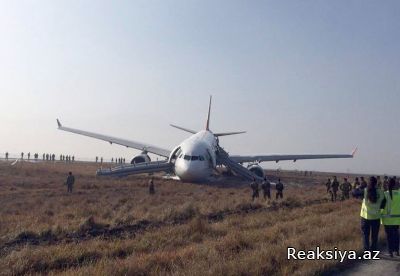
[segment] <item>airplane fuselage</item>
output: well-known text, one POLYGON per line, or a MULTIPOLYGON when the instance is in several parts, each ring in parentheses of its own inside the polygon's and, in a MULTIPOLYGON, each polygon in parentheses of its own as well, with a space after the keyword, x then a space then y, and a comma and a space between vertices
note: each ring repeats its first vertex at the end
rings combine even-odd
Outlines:
POLYGON ((198 182, 207 181, 212 174, 213 171, 216 166, 216 156, 215 152, 217 148, 217 142, 213 133, 207 130, 203 130, 191 136, 179 145, 174 165, 175 174, 183 181, 192 182, 198 182))

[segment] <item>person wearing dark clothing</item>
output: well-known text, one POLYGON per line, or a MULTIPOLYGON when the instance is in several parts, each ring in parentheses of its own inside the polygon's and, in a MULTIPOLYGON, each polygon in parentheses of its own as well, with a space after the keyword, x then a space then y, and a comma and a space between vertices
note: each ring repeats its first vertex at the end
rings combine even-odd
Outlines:
POLYGON ((5 155, 6 160, 8 160, 9 154, 10 153, 6 152, 5 155))
POLYGON ((390 257, 393 257, 394 252, 398 256, 400 255, 399 250, 399 245, 400 239, 399 235, 400 215, 400 191, 395 188, 396 184, 396 180, 393 178, 391 178, 388 183, 388 191, 384 191, 384 198, 381 205, 382 213, 382 217, 381 221, 384 227, 386 234, 387 240, 388 250, 390 257))
POLYGON ((284 188, 283 184, 282 184, 280 179, 278 179, 278 183, 276 185, 276 199, 281 198, 282 200, 283 196, 283 192, 284 188))
POLYGON ((361 180, 360 189, 365 190, 363 189, 367 188, 368 185, 364 177, 360 177, 361 180))
POLYGON ((326 185, 327 192, 328 194, 331 190, 331 181, 329 178, 327 182, 325 185, 326 185))
POLYGON ((347 178, 344 178, 344 182, 340 185, 340 189, 342 192, 342 200, 349 199, 350 197, 350 192, 352 188, 351 184, 348 182, 347 178))
POLYGON ((264 179, 262 183, 261 187, 263 191, 264 200, 266 200, 268 196, 268 200, 269 199, 271 199, 270 190, 271 185, 269 181, 268 181, 265 176, 264 179))
POLYGON ((339 183, 336 176, 335 175, 331 185, 332 199, 332 201, 336 201, 337 199, 337 192, 339 188, 339 183))
POLYGON ((252 184, 251 182, 250 186, 252 189, 252 200, 254 201, 256 197, 257 199, 259 196, 259 188, 258 184, 255 179, 254 177, 252 184))
POLYGON ((362 203, 360 215, 361 219, 361 226, 362 236, 364 251, 376 251, 378 244, 378 237, 380 225, 380 208, 384 197, 382 189, 377 188, 377 180, 375 177, 371 177, 368 186, 364 190, 364 197, 362 203))
POLYGON ((149 182, 149 194, 151 195, 155 194, 154 178, 152 177, 149 182))
POLYGON ((75 181, 75 177, 72 174, 72 172, 69 172, 66 183, 67 187, 67 191, 68 193, 72 193, 73 187, 75 181))

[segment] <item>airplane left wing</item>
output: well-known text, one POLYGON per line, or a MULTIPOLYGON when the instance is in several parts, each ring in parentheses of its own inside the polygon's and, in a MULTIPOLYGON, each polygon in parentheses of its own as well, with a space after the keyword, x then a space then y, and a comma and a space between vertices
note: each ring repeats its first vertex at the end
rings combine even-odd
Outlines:
POLYGON ((152 153, 158 155, 166 157, 169 157, 169 155, 171 151, 147 144, 130 140, 127 140, 110 136, 108 136, 91 132, 71 128, 62 126, 59 120, 57 118, 58 129, 65 131, 90 137, 109 142, 111 144, 113 143, 132 148, 152 153))
POLYGON ((231 159, 237 163, 256 162, 260 163, 261 162, 275 161, 275 162, 291 160, 295 162, 298 160, 324 159, 345 158, 353 158, 357 150, 357 149, 353 150, 351 154, 317 154, 295 155, 264 155, 244 156, 234 155, 230 156, 231 159))

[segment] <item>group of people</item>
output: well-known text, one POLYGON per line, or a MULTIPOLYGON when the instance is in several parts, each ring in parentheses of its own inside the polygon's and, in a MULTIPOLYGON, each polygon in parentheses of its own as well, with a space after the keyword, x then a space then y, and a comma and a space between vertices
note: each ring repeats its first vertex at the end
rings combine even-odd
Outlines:
MULTIPOLYGON (((114 163, 114 160, 116 164, 125 164, 125 158, 111 158, 111 163, 114 163)), ((98 159, 97 158, 96 156, 96 163, 98 159)))
MULTIPOLYGON (((256 198, 259 198, 259 193, 260 187, 263 192, 264 201, 265 200, 270 200, 271 198, 271 184, 267 179, 265 176, 260 186, 259 185, 255 178, 253 178, 253 180, 250 186, 252 190, 252 198, 253 202, 256 198)), ((278 179, 278 182, 275 187, 276 191, 276 199, 283 198, 283 193, 284 187, 281 181, 281 179, 278 179)))
MULTIPOLYGON (((354 198, 358 198, 362 199, 364 190, 368 186, 367 182, 364 177, 361 176, 360 178, 356 177, 352 185, 346 177, 341 184, 335 175, 332 182, 329 178, 326 184, 327 193, 329 193, 332 201, 336 201, 338 196, 338 191, 341 190, 341 200, 349 199, 351 194, 354 198)), ((388 191, 389 177, 384 175, 384 181, 381 180, 380 176, 376 176, 377 182, 378 187, 384 191, 388 191)), ((400 186, 395 176, 393 178, 396 184, 396 188, 400 188, 400 186)))
MULTIPOLYGON (((27 160, 31 160, 31 155, 35 161, 39 160, 39 153, 34 153, 32 156, 30 152, 29 152, 25 155, 24 151, 23 153, 22 151, 20 155, 21 160, 24 160, 25 156, 27 160)), ((41 155, 43 161, 56 161, 56 156, 55 154, 43 153, 42 156, 41 155)), ((75 157, 70 155, 60 155, 59 160, 60 161, 70 162, 74 162, 75 161, 75 157)), ((10 156, 9 152, 6 152, 5 155, 5 160, 9 160, 10 156)))
POLYGON ((349 183, 347 178, 344 178, 344 182, 340 184, 335 175, 332 182, 329 178, 328 181, 325 185, 326 185, 327 193, 329 193, 331 197, 331 201, 336 201, 337 199, 337 195, 339 190, 339 188, 342 193, 342 197, 341 198, 342 200, 349 199, 350 197, 350 193, 352 189, 352 185, 349 183))
POLYGON ((382 224, 386 233, 388 248, 389 257, 400 256, 399 250, 399 246, 400 204, 400 190, 397 181, 395 177, 385 179, 387 183, 384 182, 380 187, 378 177, 370 177, 369 182, 363 190, 363 198, 360 215, 361 217, 361 226, 364 251, 375 251, 378 247, 378 236, 381 223, 382 224))

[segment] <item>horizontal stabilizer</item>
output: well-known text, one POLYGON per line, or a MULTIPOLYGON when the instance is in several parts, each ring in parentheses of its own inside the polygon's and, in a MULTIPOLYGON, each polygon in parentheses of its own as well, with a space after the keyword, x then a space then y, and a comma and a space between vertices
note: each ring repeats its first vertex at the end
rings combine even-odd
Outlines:
POLYGON ((241 131, 237 132, 232 132, 218 133, 213 134, 218 137, 223 136, 233 135, 246 133, 246 131, 241 131))
POLYGON ((171 126, 178 129, 188 132, 194 134, 198 133, 197 132, 193 130, 181 127, 176 125, 170 124, 170 126, 171 126))

